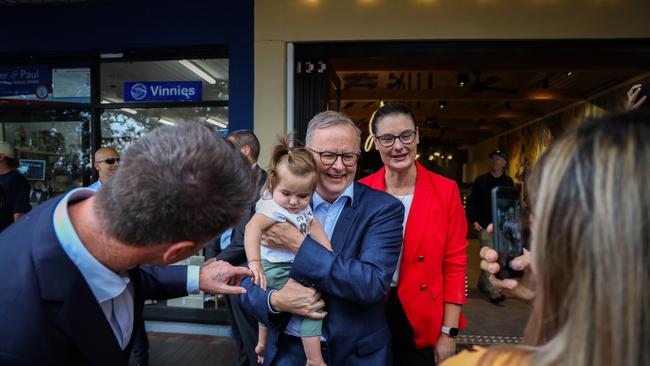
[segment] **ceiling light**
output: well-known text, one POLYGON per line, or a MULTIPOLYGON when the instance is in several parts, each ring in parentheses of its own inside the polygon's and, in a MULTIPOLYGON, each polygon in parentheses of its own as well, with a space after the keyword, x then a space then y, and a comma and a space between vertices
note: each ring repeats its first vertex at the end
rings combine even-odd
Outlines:
POLYGON ((179 64, 180 63, 188 69, 193 72, 207 82, 212 85, 216 84, 216 80, 211 76, 188 60, 179 60, 179 64))
MULTIPOLYGON (((101 104, 106 104, 117 103, 121 103, 118 101, 107 98, 101 100, 101 104)), ((125 112, 130 114, 135 115, 138 113, 136 110, 129 108, 121 108, 121 110, 125 112)))
POLYGON ((434 153, 435 158, 436 157, 440 157, 441 155, 441 153, 437 151, 435 152, 434 153))
POLYGON ((434 160, 434 156, 433 155, 429 155, 428 159, 429 161, 433 161, 434 160))
POLYGON ((570 76, 569 77, 573 75, 572 71, 570 71, 566 73, 566 76, 570 76))
POLYGON ((227 127, 227 124, 220 120, 217 120, 218 117, 211 117, 206 119, 206 122, 221 128, 224 129, 228 128, 227 127))
POLYGON ((138 113, 136 110, 129 108, 121 108, 121 110, 130 114, 135 115, 138 113))
POLYGON ((416 154, 416 159, 417 161, 420 157, 420 154, 418 154, 420 153, 416 154))
POLYGON ((159 118, 158 121, 158 122, 162 124, 174 126, 176 124, 172 122, 163 118, 159 118))
POLYGON ((442 109, 446 108, 448 104, 447 103, 446 101, 440 101, 439 104, 439 108, 442 109))
POLYGON ((465 73, 459 73, 457 79, 457 86, 459 87, 463 87, 469 83, 469 74, 465 73))
POLYGON ((453 155, 451 154, 450 153, 447 157, 448 160, 452 160, 453 159, 453 155))

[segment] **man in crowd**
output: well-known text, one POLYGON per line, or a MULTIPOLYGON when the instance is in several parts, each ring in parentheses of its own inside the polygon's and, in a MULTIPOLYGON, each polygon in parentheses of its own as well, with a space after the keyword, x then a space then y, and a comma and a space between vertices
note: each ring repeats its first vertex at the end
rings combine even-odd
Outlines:
MULTIPOLYGON (((505 174, 505 169, 507 162, 507 156, 503 150, 494 150, 489 154, 490 164, 490 171, 476 178, 473 184, 468 204, 469 221, 478 234, 481 248, 485 246, 492 247, 492 239, 485 229, 492 222, 491 201, 491 192, 493 188, 499 186, 514 187, 514 183, 511 177, 505 174)), ((504 300, 503 296, 493 287, 489 280, 489 273, 482 271, 477 286, 482 292, 487 293, 491 302, 496 304, 504 300)))
POLYGON ((284 247, 296 253, 289 280, 283 289, 263 291, 246 279, 242 285, 249 290, 246 295, 241 297, 244 307, 252 311, 258 319, 270 327, 264 361, 264 365, 304 365, 306 360, 300 338, 300 319, 290 314, 323 319, 324 359, 328 365, 389 365, 392 361, 390 341, 391 335, 385 319, 384 302, 399 255, 402 239, 403 205, 391 195, 371 189, 354 181, 360 149, 360 131, 350 119, 339 113, 330 111, 318 114, 309 123, 305 144, 311 150, 318 167, 318 180, 312 203, 315 216, 323 226, 331 242, 333 250, 328 250, 308 236, 304 236, 289 223, 275 224, 266 231, 268 244, 284 247), (326 304, 326 313, 316 312, 326 304))
POLYGON ((242 276, 251 273, 245 268, 232 266, 225 262, 216 261, 202 267, 162 266, 179 261, 199 251, 207 241, 225 229, 238 223, 253 196, 254 182, 251 172, 239 153, 205 127, 194 123, 161 127, 134 143, 125 153, 124 163, 98 192, 82 187, 42 204, 0 235, 0 245, 3 249, 0 264, 0 360, 1 365, 80 364, 107 365, 126 365, 132 345, 132 329, 142 316, 143 298, 162 299, 180 297, 200 289, 212 293, 244 293, 244 289, 237 286, 242 276))
MULTIPOLYGON (((246 257, 244 245, 244 236, 245 226, 254 213, 255 209, 255 204, 259 198, 259 193, 267 179, 267 174, 257 163, 260 151, 260 145, 259 141, 253 132, 246 130, 240 130, 232 133, 228 136, 228 140, 244 155, 256 178, 255 198, 241 223, 233 229, 226 230, 216 242, 222 250, 217 254, 216 259, 225 261, 237 266, 246 264, 246 257)), ((242 309, 238 295, 227 295, 224 300, 229 311, 233 335, 238 345, 239 355, 236 366, 257 366, 257 360, 255 349, 258 340, 257 321, 247 312, 242 309)))
POLYGON ((94 166, 98 173, 98 180, 87 188, 89 188, 97 191, 117 170, 119 165, 120 157, 116 150, 110 147, 104 147, 96 150, 94 157, 94 166))
POLYGON ((31 210, 30 199, 30 192, 31 188, 26 178, 16 170, 18 166, 18 159, 15 158, 14 149, 9 143, 2 141, 0 145, 0 232, 31 210))

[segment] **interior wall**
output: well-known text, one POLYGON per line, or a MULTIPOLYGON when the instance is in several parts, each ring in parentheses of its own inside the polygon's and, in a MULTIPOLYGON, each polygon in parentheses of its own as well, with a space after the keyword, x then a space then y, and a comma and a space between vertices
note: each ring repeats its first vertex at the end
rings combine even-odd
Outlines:
POLYGON ((255 87, 254 100, 255 106, 254 111, 255 133, 260 142, 261 148, 260 156, 258 161, 265 170, 269 162, 271 149, 278 143, 278 136, 287 132, 286 131, 286 43, 282 41, 255 41, 255 87))
MULTIPOLYGON (((650 9, 650 1, 644 0, 400 0, 256 0, 255 5, 255 24, 254 28, 255 50, 255 127, 261 136, 270 132, 283 133, 286 123, 286 79, 273 74, 282 74, 286 69, 285 65, 279 68, 259 67, 259 63, 283 64, 287 53, 268 50, 269 42, 282 44, 281 48, 289 42, 383 40, 451 40, 455 39, 490 40, 537 39, 591 39, 650 38, 650 30, 647 20, 650 9)), ((263 151, 266 157, 272 145, 265 145, 263 151)))
POLYGON ((498 138, 490 138, 468 149, 468 162, 463 167, 463 183, 471 184, 479 175, 486 173, 489 169, 489 159, 488 154, 498 148, 498 138))

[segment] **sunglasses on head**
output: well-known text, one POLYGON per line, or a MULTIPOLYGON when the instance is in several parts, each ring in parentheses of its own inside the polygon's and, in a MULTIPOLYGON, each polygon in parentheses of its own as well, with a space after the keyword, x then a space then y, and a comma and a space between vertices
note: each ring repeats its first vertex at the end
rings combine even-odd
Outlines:
POLYGON ((109 165, 113 165, 115 163, 120 161, 120 158, 107 158, 107 159, 99 161, 98 162, 98 163, 102 163, 103 162, 109 165))

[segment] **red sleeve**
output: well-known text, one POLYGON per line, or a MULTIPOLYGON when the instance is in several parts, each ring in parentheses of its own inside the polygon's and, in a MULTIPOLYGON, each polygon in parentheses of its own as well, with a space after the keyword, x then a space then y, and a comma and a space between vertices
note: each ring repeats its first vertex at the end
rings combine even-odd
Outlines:
POLYGON ((463 304, 466 302, 465 295, 465 278, 467 262, 467 254, 466 256, 467 244, 466 236, 467 230, 467 224, 457 185, 453 182, 449 194, 448 215, 448 227, 443 262, 443 277, 444 285, 443 300, 450 303, 463 304))

